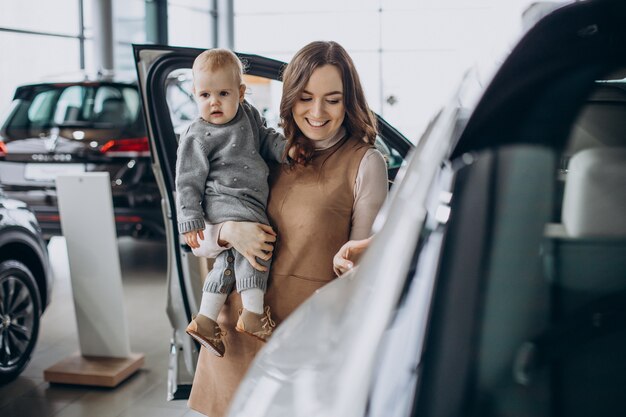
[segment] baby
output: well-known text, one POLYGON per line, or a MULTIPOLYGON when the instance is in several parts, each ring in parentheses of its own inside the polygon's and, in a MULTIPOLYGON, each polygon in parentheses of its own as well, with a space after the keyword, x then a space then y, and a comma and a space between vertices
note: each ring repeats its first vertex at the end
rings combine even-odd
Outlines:
MULTIPOLYGON (((198 238, 204 239, 205 218, 208 223, 215 224, 231 220, 269 223, 265 212, 269 189, 267 181, 269 169, 264 159, 281 162, 285 159, 285 139, 281 134, 266 126, 258 111, 244 100, 245 87, 241 62, 233 52, 223 49, 211 49, 200 54, 193 63, 193 91, 199 110, 199 116, 181 136, 177 154, 176 177, 176 201, 179 232, 184 235, 186 243, 193 248, 199 248, 198 238)), ((271 318, 269 307, 264 307, 264 295, 267 284, 269 261, 256 258, 267 270, 263 272, 257 270, 237 251, 230 249, 217 256, 213 268, 205 279, 199 314, 191 321, 186 330, 193 338, 221 358, 226 351, 222 338, 225 334, 217 323, 217 316, 234 284, 241 295, 243 307, 235 329, 264 341, 270 336, 275 325, 271 318)), ((296 151, 294 146, 288 154, 292 158, 296 151)))

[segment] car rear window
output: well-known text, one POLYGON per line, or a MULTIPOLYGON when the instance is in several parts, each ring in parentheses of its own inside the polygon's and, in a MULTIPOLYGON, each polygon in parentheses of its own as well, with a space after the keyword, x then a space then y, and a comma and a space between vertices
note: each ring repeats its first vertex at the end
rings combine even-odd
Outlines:
POLYGON ((5 134, 12 140, 46 135, 51 128, 79 128, 89 130, 102 130, 117 131, 121 135, 127 137, 145 137, 145 129, 140 110, 140 100, 137 89, 132 86, 117 84, 51 84, 22 88, 16 95, 16 105, 4 127, 5 134))

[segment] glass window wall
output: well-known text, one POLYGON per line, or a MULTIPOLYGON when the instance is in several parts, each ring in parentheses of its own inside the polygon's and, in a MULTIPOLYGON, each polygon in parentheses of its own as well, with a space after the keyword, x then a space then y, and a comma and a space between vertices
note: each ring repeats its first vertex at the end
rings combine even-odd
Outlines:
POLYGON ((0 32, 0 48, 4 56, 10 57, 10 65, 0 65, 0 114, 10 103, 15 89, 18 85, 51 79, 58 80, 77 77, 77 72, 80 68, 80 48, 79 39, 5 32, 0 32))
POLYGON ((56 0, 52 1, 32 0, 4 0, 0 2, 0 27, 43 33, 51 33, 78 36, 80 28, 79 13, 79 0, 56 0))
POLYGON ((213 19, 210 6, 212 2, 208 1, 190 1, 179 0, 168 2, 168 40, 170 45, 205 48, 209 48, 213 46, 215 41, 213 19))

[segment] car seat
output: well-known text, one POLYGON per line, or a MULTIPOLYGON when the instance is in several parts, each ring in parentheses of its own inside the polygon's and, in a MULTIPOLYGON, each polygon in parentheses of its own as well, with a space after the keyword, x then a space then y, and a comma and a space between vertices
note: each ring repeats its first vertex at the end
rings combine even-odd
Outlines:
POLYGON ((551 225, 548 229, 547 250, 545 256, 547 277, 552 287, 551 327, 534 341, 538 353, 550 368, 552 393, 552 415, 582 416, 595 415, 614 415, 626 405, 623 394, 626 390, 626 269, 626 148, 603 147, 586 149, 577 153, 570 159, 562 206, 562 225, 551 225))
POLYGON ((124 99, 120 97, 109 97, 102 102, 102 109, 96 116, 95 121, 98 123, 104 123, 124 125, 126 123, 128 116, 128 110, 124 99))

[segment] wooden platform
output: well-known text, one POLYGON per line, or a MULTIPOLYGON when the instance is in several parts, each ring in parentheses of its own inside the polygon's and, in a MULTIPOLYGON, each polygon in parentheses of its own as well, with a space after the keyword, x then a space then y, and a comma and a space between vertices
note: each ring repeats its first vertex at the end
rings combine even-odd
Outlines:
POLYGON ((57 383, 96 386, 109 387, 115 387, 142 367, 144 363, 144 354, 133 353, 129 358, 91 357, 86 357, 79 354, 76 354, 65 359, 44 370, 44 380, 51 383, 57 383))

